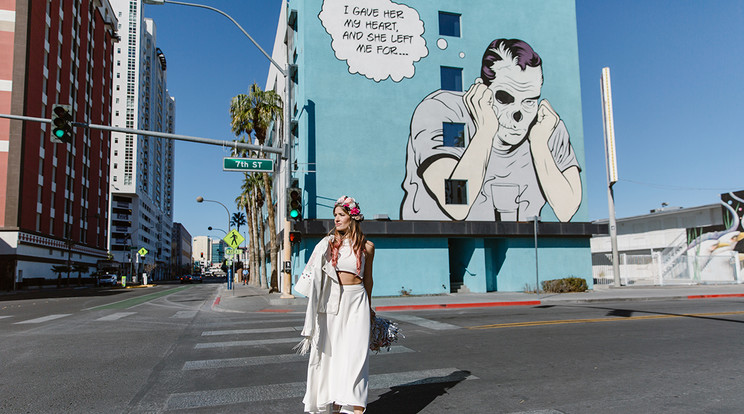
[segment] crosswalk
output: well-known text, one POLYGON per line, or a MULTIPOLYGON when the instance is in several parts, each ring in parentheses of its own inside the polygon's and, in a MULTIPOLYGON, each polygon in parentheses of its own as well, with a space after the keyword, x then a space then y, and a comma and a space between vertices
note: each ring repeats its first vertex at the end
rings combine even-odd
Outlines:
MULTIPOLYGON (((196 358, 189 358, 174 366, 181 373, 170 373, 185 383, 204 383, 199 379, 220 377, 229 370, 234 375, 236 369, 245 368, 245 376, 250 372, 271 372, 278 369, 290 370, 291 374, 283 376, 287 382, 271 383, 274 376, 266 376, 264 383, 245 385, 237 377, 234 381, 221 383, 219 387, 206 386, 169 393, 160 407, 165 412, 180 410, 216 410, 223 412, 251 412, 254 403, 267 403, 278 400, 286 400, 290 407, 296 405, 299 413, 306 385, 304 381, 308 358, 292 352, 292 346, 298 343, 301 328, 295 319, 272 318, 268 320, 252 319, 245 321, 245 326, 236 326, 231 329, 197 331, 193 333, 194 340, 185 354, 196 358)), ((437 361, 442 367, 431 367, 431 361, 421 362, 427 369, 413 370, 401 369, 397 372, 375 373, 373 367, 392 367, 401 366, 399 358, 416 358, 417 351, 403 342, 387 350, 371 354, 370 365, 371 374, 369 378, 370 396, 375 391, 426 384, 447 383, 479 379, 470 373, 448 365, 446 361, 437 361)), ((407 315, 385 315, 404 323, 409 323, 432 330, 459 329, 459 327, 407 315)))
MULTIPOLYGON (((157 412, 198 409, 223 412, 251 412, 252 404, 275 404, 280 400, 289 407, 300 407, 305 388, 305 379, 308 357, 295 354, 291 348, 299 342, 302 319, 294 315, 277 315, 267 316, 255 314, 229 318, 207 313, 206 317, 188 327, 178 344, 180 350, 163 363, 169 368, 158 374, 162 380, 155 380, 152 384, 163 384, 162 388, 155 386, 129 407, 131 412, 149 412, 155 406, 157 412), (172 382, 171 378, 178 378, 178 383, 191 386, 167 387, 172 382), (253 376, 250 382, 243 381, 249 371, 253 376), (222 378, 218 384, 206 379, 222 378), (283 375, 270 375, 280 369, 283 375), (257 372, 267 374, 256 377, 257 372), (285 381, 276 383, 278 377, 285 381)), ((479 379, 474 375, 450 365, 446 360, 433 361, 416 355, 419 351, 404 339, 386 351, 371 354, 369 383, 371 403, 375 392, 381 393, 388 389, 426 384, 447 383, 479 379), (410 361, 422 358, 418 364, 401 364, 401 361, 410 361)), ((17 315, 0 315, 0 324, 26 326, 40 326, 44 324, 54 324, 75 316, 86 318, 91 323, 117 324, 127 321, 135 322, 147 314, 136 311, 106 311, 71 313, 56 313, 19 320, 17 315)), ((411 315, 395 313, 385 316, 400 323, 405 332, 454 330, 460 327, 411 315)), ((160 318, 167 318, 175 323, 205 316, 200 310, 183 310, 173 309, 171 314, 161 314, 160 318)))

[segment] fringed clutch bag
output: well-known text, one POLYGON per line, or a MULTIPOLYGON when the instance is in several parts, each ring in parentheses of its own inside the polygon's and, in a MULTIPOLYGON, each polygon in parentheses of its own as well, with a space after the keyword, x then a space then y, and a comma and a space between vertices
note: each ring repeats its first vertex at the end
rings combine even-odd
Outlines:
POLYGON ((376 316, 371 327, 370 342, 369 349, 377 353, 383 348, 389 351, 392 344, 397 341, 399 336, 405 338, 398 326, 398 324, 387 319, 376 316))

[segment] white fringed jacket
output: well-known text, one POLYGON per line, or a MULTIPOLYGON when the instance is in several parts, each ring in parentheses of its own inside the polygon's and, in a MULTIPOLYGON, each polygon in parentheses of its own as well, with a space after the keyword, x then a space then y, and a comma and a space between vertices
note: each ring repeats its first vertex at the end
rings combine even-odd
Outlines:
POLYGON ((329 240, 334 236, 326 236, 316 245, 310 258, 300 278, 295 286, 295 290, 308 298, 308 302, 303 329, 301 334, 304 338, 295 348, 303 355, 310 351, 310 365, 317 364, 320 360, 320 352, 317 313, 338 314, 341 292, 340 285, 336 271, 330 260, 329 240))

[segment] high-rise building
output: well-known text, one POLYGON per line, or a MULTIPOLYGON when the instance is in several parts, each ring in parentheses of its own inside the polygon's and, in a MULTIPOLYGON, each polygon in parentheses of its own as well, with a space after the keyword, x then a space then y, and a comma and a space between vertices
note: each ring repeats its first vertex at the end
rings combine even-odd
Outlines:
MULTIPOLYGON (((0 289, 13 289, 25 279, 64 277, 83 275, 95 270, 97 262, 107 258, 110 136, 108 132, 76 126, 70 143, 52 143, 50 124, 0 118, 0 289), (72 272, 60 272, 60 268, 72 268, 72 272)), ((113 53, 118 37, 116 16, 108 0, 43 1, 13 0, 0 2, 0 112, 49 119, 55 104, 69 104, 76 123, 109 124, 111 116, 113 53)))
POLYGON ((184 274, 188 274, 192 273, 193 269, 192 265, 193 261, 192 256, 192 238, 190 234, 181 223, 173 223, 173 235, 171 247, 172 256, 171 257, 171 266, 174 271, 174 275, 177 277, 184 274))
MULTIPOLYGON (((152 281, 171 277, 171 245, 173 220, 174 144, 172 140, 137 134, 112 133, 110 173, 111 209, 110 249, 116 260, 122 263, 126 274, 147 272, 152 281), (149 251, 144 257, 136 254, 142 247, 149 251)), ((175 101, 167 90, 166 56, 156 45, 156 26, 152 19, 144 18, 141 0, 111 0, 118 19, 122 39, 114 52, 113 126, 169 133, 174 133, 175 101)))

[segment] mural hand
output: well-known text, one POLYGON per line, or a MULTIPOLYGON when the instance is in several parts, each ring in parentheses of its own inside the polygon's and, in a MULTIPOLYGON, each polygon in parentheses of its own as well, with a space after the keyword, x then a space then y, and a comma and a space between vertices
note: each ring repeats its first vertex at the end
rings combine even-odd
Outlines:
POLYGON ((495 109, 493 105, 494 96, 492 91, 484 84, 480 78, 477 78, 474 83, 463 96, 463 100, 468 111, 475 125, 476 133, 483 132, 488 132, 490 137, 494 137, 499 127, 498 117, 495 109))
POLYGON ((548 99, 543 99, 540 103, 537 112, 536 121, 535 125, 530 129, 529 138, 531 146, 546 144, 553 133, 560 119, 558 115, 547 100, 548 99))

